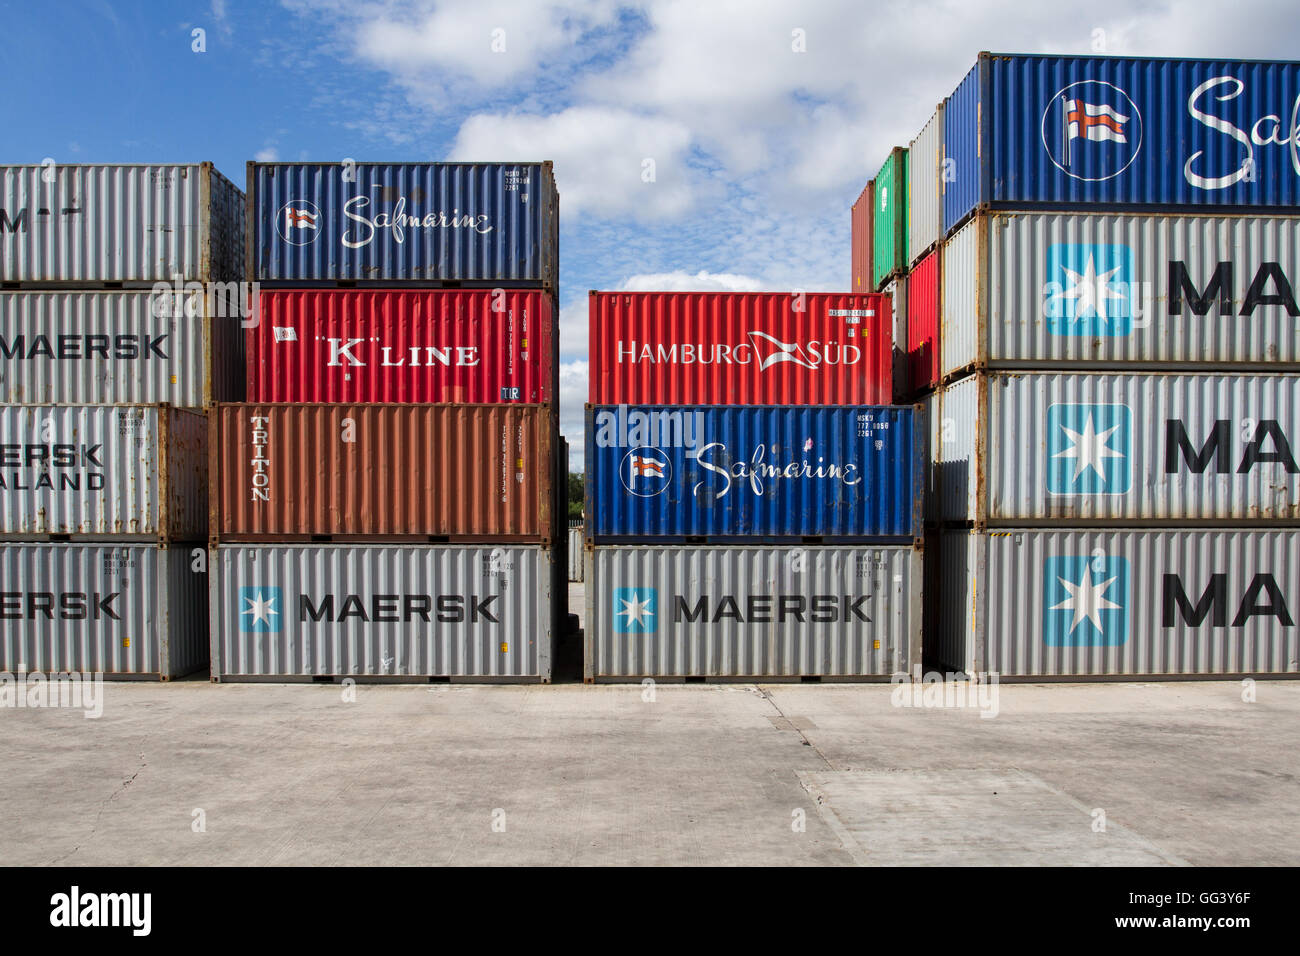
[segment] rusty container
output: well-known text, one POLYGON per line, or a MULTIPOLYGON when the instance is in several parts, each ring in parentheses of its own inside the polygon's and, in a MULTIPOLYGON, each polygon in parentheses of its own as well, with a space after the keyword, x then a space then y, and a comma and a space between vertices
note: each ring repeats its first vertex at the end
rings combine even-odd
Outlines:
POLYGON ((348 541, 403 540, 422 542, 550 542, 553 537, 553 455, 557 423, 551 405, 456 404, 223 404, 214 406, 211 418, 211 533, 218 541, 348 541))

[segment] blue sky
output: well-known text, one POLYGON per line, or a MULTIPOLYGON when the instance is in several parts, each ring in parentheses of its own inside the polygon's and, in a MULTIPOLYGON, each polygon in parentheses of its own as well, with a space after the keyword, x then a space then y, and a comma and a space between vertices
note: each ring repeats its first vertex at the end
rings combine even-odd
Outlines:
POLYGON ((211 161, 242 186, 247 159, 324 160, 554 160, 561 196, 562 422, 571 442, 579 441, 586 388, 586 289, 597 288, 838 289, 849 283, 848 207, 893 145, 906 145, 983 50, 1277 58, 1295 56, 1300 37, 1293 6, 1280 0, 1225 6, 1200 0, 1107 0, 1059 7, 1032 0, 901 3, 823 2, 546 0, 423 2, 372 0, 33 3, 0 1, 3 141, 5 162, 211 161), (204 30, 204 52, 194 52, 194 29, 204 30))

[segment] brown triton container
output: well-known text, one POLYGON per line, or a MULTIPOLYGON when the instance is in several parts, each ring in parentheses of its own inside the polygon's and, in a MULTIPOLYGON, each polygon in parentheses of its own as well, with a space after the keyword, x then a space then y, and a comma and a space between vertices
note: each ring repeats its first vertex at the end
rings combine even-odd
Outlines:
POLYGON ((393 538, 418 541, 521 541, 549 543, 552 538, 555 417, 546 405, 310 404, 220 404, 211 415, 212 534, 220 541, 370 540, 393 538))

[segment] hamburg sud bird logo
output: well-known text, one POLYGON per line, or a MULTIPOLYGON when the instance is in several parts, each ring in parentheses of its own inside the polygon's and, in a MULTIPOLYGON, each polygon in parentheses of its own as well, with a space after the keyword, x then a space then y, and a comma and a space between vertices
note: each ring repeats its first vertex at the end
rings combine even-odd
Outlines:
POLYGON ((671 462, 658 448, 640 447, 632 450, 625 455, 620 467, 620 478, 624 486, 631 494, 641 497, 650 497, 660 494, 667 486, 672 470, 671 462))
POLYGON ((1136 157, 1142 145, 1143 128, 1142 119, 1136 105, 1125 91, 1110 83, 1098 80, 1085 80, 1063 87, 1047 104, 1042 117, 1042 141, 1054 164, 1072 178, 1088 182, 1099 182, 1113 178, 1126 170, 1136 157))
POLYGON ((762 331, 753 330, 748 333, 754 351, 760 360, 760 370, 765 371, 773 365, 784 363, 792 363, 801 367, 814 370, 818 368, 818 364, 811 359, 800 344, 784 342, 762 331))
POLYGON ((318 234, 321 215, 319 209, 313 203, 303 200, 296 200, 285 204, 278 213, 276 223, 278 233, 283 240, 292 245, 305 245, 315 240, 318 234))

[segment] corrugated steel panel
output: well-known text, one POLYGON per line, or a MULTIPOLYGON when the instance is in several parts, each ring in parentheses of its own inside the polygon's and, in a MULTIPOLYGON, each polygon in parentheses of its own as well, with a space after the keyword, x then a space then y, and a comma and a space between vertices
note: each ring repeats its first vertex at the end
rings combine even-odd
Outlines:
POLYGON ((894 147, 875 178, 873 225, 873 285, 877 290, 895 273, 906 271, 908 263, 908 205, 907 150, 901 147, 894 147))
POLYGON ((452 281, 534 283, 558 289, 558 198, 551 163, 248 163, 250 276, 264 282, 398 281, 417 283, 452 281))
POLYGON ((1074 56, 984 55, 951 98, 945 119, 947 155, 956 161, 945 198, 945 230, 949 232, 979 204, 1060 204, 1294 207, 1300 202, 1300 165, 1295 164, 1294 145, 1300 89, 1300 62, 1152 59, 1074 56))
POLYGON ((76 535, 151 538, 175 541, 202 541, 207 531, 206 464, 206 422, 203 414, 155 405, 113 406, 83 405, 0 406, 0 536, 76 535))
POLYGON ((984 108, 981 78, 984 62, 982 57, 966 75, 945 103, 943 145, 944 150, 943 203, 943 235, 949 238, 960 223, 980 203, 981 185, 978 174, 983 150, 980 119, 984 108))
POLYGON ((881 293, 888 297, 890 303, 891 357, 891 372, 893 383, 893 404, 907 403, 913 393, 907 349, 908 277, 901 274, 886 284, 881 293))
POLYGON ((244 195, 209 163, 200 164, 0 166, 0 281, 39 284, 83 282, 152 283, 158 281, 230 281, 243 279, 244 195))
POLYGON ((916 264, 942 236, 942 220, 944 103, 939 103, 935 112, 909 147, 907 153, 908 179, 908 263, 916 264))
POLYGON ((248 330, 248 400, 278 402, 396 402, 549 403, 558 400, 558 333, 553 295, 538 291, 298 290, 262 291, 258 326, 248 330))
POLYGON ((934 388, 940 381, 939 331, 941 308, 941 268, 943 249, 937 248, 913 267, 908 279, 907 349, 909 364, 909 379, 915 392, 934 388))
POLYGON ((872 274, 873 264, 872 251, 873 229, 874 180, 870 180, 851 208, 851 277, 850 290, 856 294, 870 293, 875 288, 872 274))
POLYGON ((924 519, 927 524, 936 524, 942 519, 940 475, 943 467, 936 456, 942 451, 945 423, 942 416, 941 406, 945 390, 939 389, 929 393, 921 401, 922 413, 925 417, 926 427, 923 433, 925 438, 925 461, 937 463, 925 470, 924 511, 924 519))
POLYGON ((236 299, 194 291, 182 293, 61 291, 57 292, 0 292, 0 403, 144 404, 167 403, 181 407, 202 407, 212 402, 243 397, 243 337, 236 299))
POLYGON ((581 525, 575 526, 570 525, 568 536, 568 551, 567 555, 568 575, 568 582, 582 583, 584 579, 584 532, 581 525))
POLYGON ((224 680, 260 677, 447 677, 550 680, 556 629, 551 551, 540 547, 496 544, 476 547, 391 545, 226 545, 213 550, 211 608, 213 677, 224 680))
POLYGON ((978 353, 977 344, 980 328, 976 317, 987 315, 987 274, 979 265, 987 259, 987 230, 982 229, 979 220, 970 220, 946 241, 944 248, 941 275, 941 317, 939 341, 940 371, 944 379, 974 366, 978 353))
POLYGON ((96 673, 110 677, 131 675, 177 677, 208 666, 207 583, 205 572, 194 570, 195 554, 186 546, 163 549, 150 545, 23 544, 11 543, 0 546, 0 574, 5 586, 0 598, 0 673, 96 673))
POLYGON ((969 387, 951 389, 942 410, 962 423, 952 429, 952 445, 941 453, 943 480, 958 487, 944 495, 946 505, 967 504, 960 513, 946 512, 943 518, 990 523, 1178 521, 1300 521, 1300 470, 1295 459, 1300 426, 1300 377, 1290 375, 991 373, 974 377, 979 395, 972 401, 969 387), (964 417, 971 406, 978 410, 972 428, 964 417))
POLYGON ((942 534, 943 590, 939 597, 941 624, 933 652, 950 667, 1009 676, 1130 676, 1283 674, 1300 672, 1300 639, 1295 622, 1300 599, 1300 530, 1107 530, 1099 529, 942 534))
POLYGON ((809 293, 592 292, 589 299, 591 357, 590 392, 592 403, 657 404, 888 404, 892 399, 889 304, 882 296, 809 293))
POLYGON ((282 539, 318 535, 370 537, 398 535, 550 541, 553 536, 555 418, 550 406, 496 405, 265 404, 222 404, 213 410, 212 533, 224 540, 282 539))
POLYGON ((883 406, 834 407, 726 406, 588 406, 586 429, 587 502, 585 514, 588 535, 594 539, 676 536, 765 536, 914 537, 920 529, 924 445, 916 408, 883 406))
POLYGON ((986 420, 988 391, 981 376, 972 375, 951 383, 935 393, 939 400, 931 405, 938 417, 935 427, 931 431, 931 488, 936 510, 929 513, 933 521, 967 521, 977 512, 981 492, 976 483, 986 472, 976 464, 979 458, 987 453, 987 439, 981 426, 986 420))
POLYGON ((1300 217, 1185 216, 1015 212, 979 215, 961 230, 961 281, 968 283, 944 316, 965 348, 945 350, 945 373, 976 363, 983 368, 1049 364, 1250 365, 1273 370, 1280 364, 1300 365, 1300 340, 1295 333, 1300 312, 1295 290, 1300 278, 1300 217))
POLYGON ((907 673, 921 662, 921 550, 913 547, 848 548, 796 547, 792 548, 601 546, 588 553, 585 669, 588 679, 633 679, 641 677, 885 677, 907 673))

